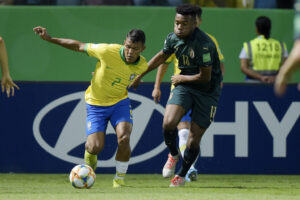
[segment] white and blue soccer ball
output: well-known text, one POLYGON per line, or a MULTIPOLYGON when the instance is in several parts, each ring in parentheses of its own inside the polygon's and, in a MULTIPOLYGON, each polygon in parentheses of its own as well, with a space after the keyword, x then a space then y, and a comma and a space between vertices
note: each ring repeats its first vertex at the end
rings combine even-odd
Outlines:
POLYGON ((93 169, 89 166, 85 164, 80 164, 82 165, 76 165, 71 171, 69 177, 70 182, 72 185, 74 187, 79 189, 86 188, 88 189, 92 187, 95 181, 96 177, 96 175, 93 169))

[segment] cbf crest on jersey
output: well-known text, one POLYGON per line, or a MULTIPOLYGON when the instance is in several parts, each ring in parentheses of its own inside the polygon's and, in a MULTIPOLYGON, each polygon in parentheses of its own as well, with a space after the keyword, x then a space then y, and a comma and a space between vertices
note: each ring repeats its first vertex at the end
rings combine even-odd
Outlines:
POLYGON ((131 74, 130 77, 130 81, 134 79, 136 75, 137 74, 131 74))
POLYGON ((191 58, 194 58, 195 54, 194 50, 191 48, 190 47, 190 51, 189 54, 191 58))

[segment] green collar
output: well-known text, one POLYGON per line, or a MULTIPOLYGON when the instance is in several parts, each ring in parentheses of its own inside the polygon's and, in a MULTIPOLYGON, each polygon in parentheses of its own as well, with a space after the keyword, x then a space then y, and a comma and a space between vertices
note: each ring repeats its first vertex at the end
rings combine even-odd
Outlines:
POLYGON ((120 55, 123 61, 128 65, 137 65, 138 64, 140 60, 140 55, 138 58, 134 63, 129 63, 127 62, 125 57, 124 54, 124 48, 126 47, 123 46, 121 47, 119 53, 120 51, 120 55))

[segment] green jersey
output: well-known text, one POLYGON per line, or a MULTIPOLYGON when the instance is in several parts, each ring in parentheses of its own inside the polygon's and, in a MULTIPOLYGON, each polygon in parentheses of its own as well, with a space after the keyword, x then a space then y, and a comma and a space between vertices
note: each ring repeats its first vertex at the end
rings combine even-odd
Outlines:
POLYGON ((213 94, 219 93, 219 88, 222 77, 220 67, 220 63, 217 50, 215 44, 208 35, 199 29, 197 27, 192 34, 187 38, 183 40, 177 37, 175 33, 170 33, 166 38, 163 50, 164 54, 170 54, 175 53, 176 57, 178 60, 178 67, 181 71, 181 75, 194 75, 199 73, 199 68, 205 67, 212 66, 211 82, 205 83, 184 83, 182 84, 200 91, 208 93, 213 94))

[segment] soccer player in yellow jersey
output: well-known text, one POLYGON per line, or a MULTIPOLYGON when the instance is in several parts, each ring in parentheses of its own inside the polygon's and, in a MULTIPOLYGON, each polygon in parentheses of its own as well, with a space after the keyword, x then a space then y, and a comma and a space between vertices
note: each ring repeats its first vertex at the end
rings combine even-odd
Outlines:
MULTIPOLYGON (((164 64, 160 65, 157 72, 155 84, 152 94, 155 102, 158 103, 160 99, 161 94, 160 85, 163 78, 167 69, 169 64, 173 61, 174 63, 174 75, 178 75, 182 71, 178 67, 178 61, 176 58, 175 54, 172 54, 167 60, 164 64)), ((184 156, 184 150, 185 150, 190 128, 191 119, 190 114, 191 116, 191 110, 184 116, 183 116, 181 120, 177 126, 179 139, 179 147, 182 157, 184 156)), ((169 153, 167 163, 163 166, 162 176, 166 178, 173 176, 175 171, 176 164, 180 158, 173 158, 169 153)), ((220 66, 223 76, 224 72, 224 57, 219 47, 217 40, 211 35, 207 33, 207 34, 212 40, 215 43, 219 57, 220 61, 220 66)), ((197 181, 197 170, 194 165, 196 161, 195 161, 190 168, 185 178, 186 181, 197 181)), ((200 6, 195 6, 196 14, 197 27, 199 27, 202 21, 202 10, 200 6)), ((171 90, 174 89, 174 85, 172 85, 171 90)))
POLYGON ((127 171, 131 153, 130 144, 130 136, 132 129, 132 112, 128 95, 127 86, 134 80, 136 76, 144 72, 148 67, 146 59, 140 55, 145 48, 145 35, 142 30, 132 29, 127 35, 123 45, 117 44, 98 44, 84 43, 70 39, 56 38, 49 36, 45 28, 38 26, 33 29, 42 39, 75 51, 85 52, 89 55, 98 59, 91 83, 85 93, 85 97, 87 108, 87 116, 86 129, 87 137, 85 155, 85 162, 95 170, 97 166, 97 155, 103 150, 105 139, 105 134, 108 122, 110 121, 116 132, 118 144, 116 156, 116 174, 113 180, 113 188, 125 186, 124 177, 127 171))

